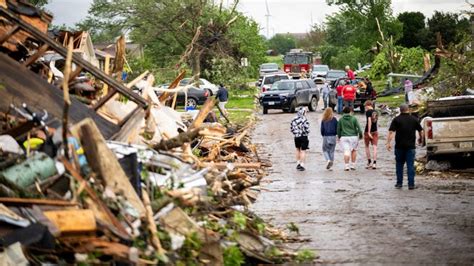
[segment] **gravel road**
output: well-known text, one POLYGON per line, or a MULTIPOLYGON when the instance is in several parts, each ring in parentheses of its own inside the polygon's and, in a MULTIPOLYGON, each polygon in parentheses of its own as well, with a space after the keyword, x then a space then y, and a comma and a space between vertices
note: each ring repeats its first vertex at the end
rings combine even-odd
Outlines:
MULTIPOLYGON (((289 130, 289 123, 294 115, 271 110, 268 115, 258 115, 259 121, 253 134, 253 141, 258 145, 261 156, 270 159, 273 165, 268 176, 262 181, 262 191, 252 210, 281 228, 290 222, 297 223, 302 237, 312 239, 309 243, 297 243, 290 246, 295 248, 303 246, 316 250, 320 256, 318 263, 392 264, 448 264, 474 264, 474 176, 438 175, 416 176, 417 190, 408 190, 404 179, 405 187, 400 190, 394 189, 395 179, 394 155, 385 150, 388 119, 381 117, 379 125, 380 130, 378 170, 365 170, 366 159, 361 140, 358 160, 357 171, 343 172, 342 151, 337 147, 334 171, 327 171, 321 149, 322 141, 319 131, 320 118, 323 111, 319 110, 308 115, 311 124, 310 149, 305 172, 296 171, 295 166, 293 138, 289 130)), ((361 125, 365 125, 365 117, 358 115, 361 125)))

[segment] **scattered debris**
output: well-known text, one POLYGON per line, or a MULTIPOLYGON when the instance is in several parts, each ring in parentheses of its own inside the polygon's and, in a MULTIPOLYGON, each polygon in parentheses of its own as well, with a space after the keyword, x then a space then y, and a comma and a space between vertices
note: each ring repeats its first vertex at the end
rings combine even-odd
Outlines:
MULTIPOLYGON (((147 71, 125 85, 117 78, 124 64, 124 37, 118 40, 113 70, 95 68, 101 62, 96 58, 88 33, 61 31, 52 38, 45 34, 51 18, 45 13, 27 12, 16 17, 16 4, 35 10, 33 6, 15 0, 6 5, 0 0, 0 45, 3 50, 0 54, 0 87, 9 97, 0 97, 0 225, 0 244, 3 248, 0 258, 1 265, 26 264, 97 264, 120 263, 135 264, 222 265, 232 263, 276 263, 311 256, 285 250, 282 243, 299 239, 267 224, 246 208, 256 200, 259 183, 270 163, 260 159, 249 137, 252 125, 236 126, 229 123, 224 125, 211 118, 216 102, 210 98, 198 111, 177 112, 174 108, 177 92, 186 89, 177 86, 186 73, 180 73, 174 82, 158 97, 153 86, 155 77, 147 71), (84 72, 93 77, 85 88, 79 78, 84 72), (19 56, 14 43, 22 44, 28 52, 19 56), (66 59, 66 68, 61 71, 55 64, 66 59)), ((293 224, 289 231, 298 233, 297 226, 293 224)), ((106 65, 110 59, 106 53, 106 65)))

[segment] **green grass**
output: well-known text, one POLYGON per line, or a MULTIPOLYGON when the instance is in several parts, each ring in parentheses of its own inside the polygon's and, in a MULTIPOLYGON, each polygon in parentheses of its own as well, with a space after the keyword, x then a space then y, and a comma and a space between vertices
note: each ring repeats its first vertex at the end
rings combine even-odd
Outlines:
POLYGON ((242 111, 232 110, 228 110, 229 114, 229 119, 231 122, 231 123, 240 125, 244 126, 245 125, 250 121, 254 120, 255 119, 254 115, 254 111, 242 111))
POLYGON ((405 101, 405 97, 403 93, 401 94, 393 95, 382 97, 378 97, 377 100, 377 104, 385 104, 391 107, 397 107, 401 105, 405 101))
POLYGON ((254 109, 255 105, 254 99, 253 95, 242 95, 246 97, 244 98, 238 97, 233 97, 229 98, 229 100, 226 106, 227 109, 254 109))

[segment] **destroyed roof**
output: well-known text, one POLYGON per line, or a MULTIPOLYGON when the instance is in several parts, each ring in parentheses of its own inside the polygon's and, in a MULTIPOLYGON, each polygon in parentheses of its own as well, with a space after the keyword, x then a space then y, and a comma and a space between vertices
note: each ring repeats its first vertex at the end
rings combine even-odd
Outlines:
MULTIPOLYGON (((10 104, 14 104, 19 105, 23 103, 33 107, 39 111, 46 110, 50 114, 56 118, 62 118, 63 102, 63 92, 59 89, 53 86, 39 76, 18 63, 4 54, 0 53, 0 111, 7 112, 9 108, 10 104)), ((70 111, 70 119, 71 123, 77 123, 85 118, 90 117, 94 120, 105 138, 109 138, 121 128, 101 117, 92 110, 74 98, 72 98, 72 103, 70 111)), ((57 123, 61 122, 57 119, 57 123)))
POLYGON ((35 7, 35 6, 24 0, 0 0, 0 6, 7 8, 15 13, 19 15, 24 15, 24 16, 41 18, 41 19, 49 24, 52 20, 52 15, 42 10, 35 7))

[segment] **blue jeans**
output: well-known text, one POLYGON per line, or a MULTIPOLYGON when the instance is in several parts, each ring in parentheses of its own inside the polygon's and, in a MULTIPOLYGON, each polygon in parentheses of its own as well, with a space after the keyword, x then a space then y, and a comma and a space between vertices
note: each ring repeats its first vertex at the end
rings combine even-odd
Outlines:
POLYGON ((344 103, 344 107, 350 107, 353 111, 354 107, 354 100, 345 100, 343 101, 344 103))
POLYGON ((323 97, 324 109, 326 109, 328 107, 329 93, 323 93, 323 97))
POLYGON ((338 113, 342 113, 343 105, 343 97, 341 96, 337 96, 337 111, 338 113))
POLYGON ((403 174, 404 166, 405 162, 407 164, 407 168, 408 186, 414 186, 415 184, 415 170, 414 163, 416 151, 415 149, 395 149, 396 167, 397 184, 402 186, 403 182, 403 174))
POLYGON ((323 146, 322 144, 323 154, 324 156, 327 161, 334 161, 334 153, 336 145, 337 139, 336 141, 336 136, 323 136, 323 146))

